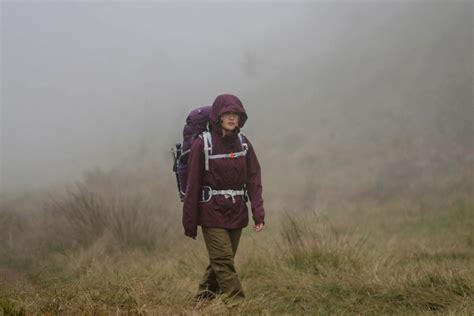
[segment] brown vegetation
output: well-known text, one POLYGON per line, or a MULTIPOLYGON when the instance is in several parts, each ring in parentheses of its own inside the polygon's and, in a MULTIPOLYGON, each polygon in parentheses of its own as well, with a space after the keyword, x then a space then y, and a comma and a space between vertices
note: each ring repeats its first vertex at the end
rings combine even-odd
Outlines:
MULTIPOLYGON (((438 183, 422 193, 416 189, 379 201, 359 198, 360 203, 350 203, 356 194, 348 194, 348 200, 328 203, 325 207, 286 211, 284 205, 269 208, 267 227, 263 233, 256 234, 249 229, 245 230, 236 260, 239 273, 248 298, 242 306, 229 310, 220 298, 197 308, 193 306, 193 296, 207 260, 203 242, 185 238, 181 233, 179 204, 172 187, 155 183, 157 178, 139 170, 106 172, 97 171, 86 174, 83 181, 63 192, 34 194, 4 198, 1 211, 0 305, 5 314, 110 314, 114 313, 151 314, 203 314, 219 315, 224 313, 255 314, 421 314, 436 313, 469 315, 473 311, 474 276, 474 203, 469 193, 472 188, 472 177, 465 173, 438 183), (125 177, 127 171, 136 176, 125 177), (129 179, 120 185, 120 179, 129 179)), ((375 188, 359 191, 373 196, 375 188)))

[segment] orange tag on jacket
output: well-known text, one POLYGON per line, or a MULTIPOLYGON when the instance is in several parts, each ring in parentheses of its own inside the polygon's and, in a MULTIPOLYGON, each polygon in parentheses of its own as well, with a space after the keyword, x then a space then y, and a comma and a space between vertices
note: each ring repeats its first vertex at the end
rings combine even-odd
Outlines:
POLYGON ((235 158, 235 154, 234 153, 230 153, 229 156, 231 159, 235 158))

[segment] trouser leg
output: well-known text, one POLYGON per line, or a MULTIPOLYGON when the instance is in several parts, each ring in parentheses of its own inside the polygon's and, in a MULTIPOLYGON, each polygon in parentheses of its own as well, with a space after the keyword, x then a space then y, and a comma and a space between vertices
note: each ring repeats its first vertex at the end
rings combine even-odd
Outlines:
MULTIPOLYGON (((206 269, 205 273, 199 284, 198 290, 197 299, 204 299, 211 298, 215 297, 215 295, 220 293, 220 289, 216 277, 216 275, 212 269, 211 264, 209 264, 206 269)), ((234 258, 237 251, 240 239, 242 230, 240 229, 235 230, 228 230, 230 240, 233 254, 234 258)))
POLYGON ((210 260, 210 268, 213 271, 209 273, 209 277, 214 277, 217 282, 220 292, 230 297, 243 298, 244 294, 239 279, 235 270, 234 261, 234 257, 238 247, 241 233, 241 229, 235 230, 229 230, 217 228, 207 228, 203 227, 203 234, 210 260))
POLYGON ((210 264, 209 264, 206 269, 205 273, 199 284, 198 290, 197 299, 202 299, 213 298, 214 296, 220 292, 219 286, 216 279, 216 276, 210 264))

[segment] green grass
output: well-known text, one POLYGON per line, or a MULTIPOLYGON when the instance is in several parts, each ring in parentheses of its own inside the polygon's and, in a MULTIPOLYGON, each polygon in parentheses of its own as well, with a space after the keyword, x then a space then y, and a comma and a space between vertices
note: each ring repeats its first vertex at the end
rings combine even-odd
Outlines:
POLYGON ((22 305, 21 303, 12 299, 4 297, 0 297, 0 315, 5 315, 18 316, 25 315, 25 309, 22 305))

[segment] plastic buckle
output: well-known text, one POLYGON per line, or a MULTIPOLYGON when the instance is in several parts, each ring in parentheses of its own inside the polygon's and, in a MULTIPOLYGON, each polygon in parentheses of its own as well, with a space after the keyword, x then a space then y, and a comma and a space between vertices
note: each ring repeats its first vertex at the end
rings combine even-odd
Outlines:
POLYGON ((209 186, 202 186, 201 199, 200 203, 205 203, 210 201, 212 197, 212 188, 209 186), (207 193, 207 198, 206 199, 206 195, 207 193), (206 191, 207 189, 207 192, 206 191))

